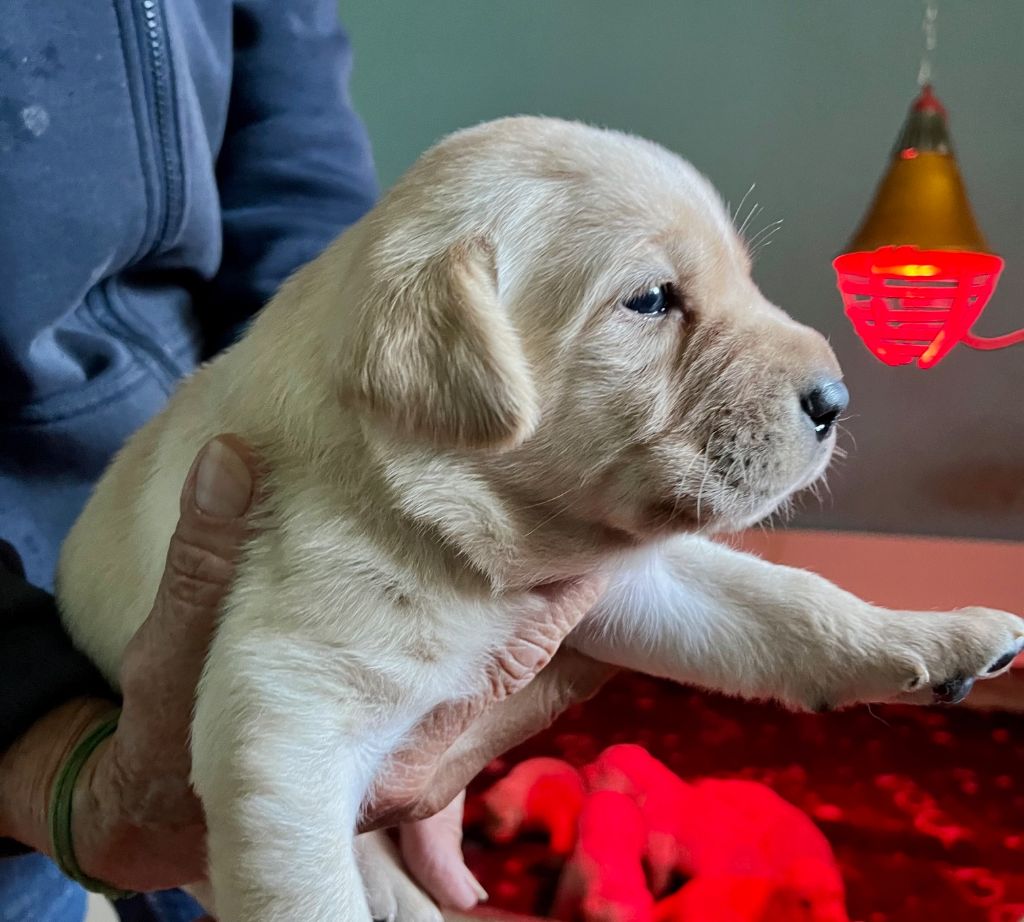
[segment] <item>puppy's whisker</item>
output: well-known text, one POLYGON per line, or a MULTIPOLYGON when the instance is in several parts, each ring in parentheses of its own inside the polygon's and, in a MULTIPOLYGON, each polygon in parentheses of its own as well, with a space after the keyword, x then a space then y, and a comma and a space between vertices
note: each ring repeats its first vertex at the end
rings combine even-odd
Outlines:
POLYGON ((752 246, 752 248, 755 253, 768 246, 773 243, 773 239, 778 232, 778 228, 760 238, 752 246))
POLYGON ((718 487, 716 493, 716 504, 723 507, 730 498, 730 494, 729 490, 732 477, 735 470, 741 463, 741 458, 736 456, 723 477, 720 477, 718 487))
POLYGON ((739 213, 742 209, 747 199, 754 190, 756 186, 756 181, 750 185, 750 186, 737 205, 735 210, 729 209, 729 214, 730 220, 734 225, 739 213))
POLYGON ((677 514, 681 503, 688 493, 693 491, 687 490, 687 484, 691 472, 696 463, 701 457, 703 453, 699 452, 694 454, 683 473, 677 480, 675 488, 675 496, 673 504, 673 518, 677 514))
POLYGON ((756 249, 760 242, 766 241, 781 229, 785 219, 779 219, 766 225, 750 237, 748 241, 748 247, 752 249, 756 249))
POLYGON ((891 725, 885 720, 874 712, 870 703, 867 703, 866 706, 867 711, 873 718, 887 727, 891 727, 891 725))
POLYGON ((755 262, 763 250, 772 244, 774 236, 782 226, 781 219, 774 226, 770 225, 757 233, 747 244, 747 248, 752 262, 755 262))
POLYGON ((692 493, 693 491, 690 485, 690 477, 696 464, 705 457, 705 449, 694 453, 694 454, 682 475, 678 478, 678 485, 677 489, 681 491, 685 489, 692 493))
POLYGON ((750 244, 750 248, 755 252, 770 244, 773 238, 781 228, 781 224, 759 237, 750 244))
POLYGON ((558 494, 552 497, 540 500, 534 503, 514 507, 513 512, 522 512, 555 502, 571 493, 577 492, 585 487, 585 482, 569 488, 558 494))
POLYGON ((784 525, 792 515, 794 507, 794 498, 788 497, 772 512, 768 520, 773 533, 775 530, 776 519, 780 525, 784 525))
POLYGON ((737 233, 742 237, 750 223, 763 209, 759 204, 753 203, 750 210, 741 225, 737 229, 737 233))
POLYGON ((705 451, 705 458, 704 471, 700 486, 697 493, 696 512, 697 527, 701 528, 701 508, 702 500, 707 478, 710 472, 710 458, 705 451))
POLYGON ((547 525, 561 515, 567 512, 575 506, 579 504, 580 499, 575 499, 556 510, 551 515, 544 519, 527 532, 525 533, 524 537, 530 537, 537 531, 547 525))

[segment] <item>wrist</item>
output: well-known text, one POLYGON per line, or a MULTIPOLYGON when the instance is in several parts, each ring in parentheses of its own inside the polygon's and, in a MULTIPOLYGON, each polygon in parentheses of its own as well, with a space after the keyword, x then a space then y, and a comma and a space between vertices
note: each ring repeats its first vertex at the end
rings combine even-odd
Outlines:
POLYGON ((76 774, 70 804, 70 821, 65 839, 72 851, 73 871, 82 880, 123 891, 149 891, 166 889, 201 879, 205 872, 204 826, 202 810, 186 780, 166 771, 166 765, 140 764, 137 752, 133 747, 130 720, 121 719, 116 732, 98 741, 76 774))
POLYGON ((34 724, 0 756, 0 833, 38 851, 52 855, 49 825, 49 810, 53 786, 62 767, 80 741, 114 707, 111 702, 103 699, 81 698, 66 703, 54 709, 34 724))
POLYGON ((118 793, 113 754, 115 743, 113 736, 108 736, 93 749, 78 772, 71 795, 68 845, 79 873, 93 880, 116 886, 122 886, 123 882, 117 879, 126 848, 130 847, 131 832, 123 814, 123 802, 118 793))
MULTIPOLYGON (((76 745, 58 772, 51 797, 49 812, 50 837, 54 861, 63 872, 86 889, 117 899, 130 895, 128 891, 117 889, 109 883, 91 875, 84 870, 75 850, 99 860, 111 853, 111 846, 119 845, 117 833, 125 826, 120 821, 121 812, 118 797, 97 798, 90 779, 95 776, 95 768, 83 779, 82 773, 87 763, 106 766, 111 760, 111 752, 101 750, 118 728, 122 710, 116 708, 92 726, 76 745), (84 833, 95 837, 95 841, 107 848, 84 847, 84 833), (74 829, 77 803, 78 809, 79 842, 75 841, 74 829)), ((105 867, 104 863, 100 860, 92 866, 105 867)))

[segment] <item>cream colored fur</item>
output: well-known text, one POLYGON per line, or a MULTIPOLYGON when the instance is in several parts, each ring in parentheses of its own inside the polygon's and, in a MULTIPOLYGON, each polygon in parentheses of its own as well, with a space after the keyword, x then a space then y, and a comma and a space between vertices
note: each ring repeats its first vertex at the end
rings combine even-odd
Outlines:
POLYGON ((748 256, 712 188, 688 163, 644 140, 559 121, 524 118, 499 121, 457 133, 426 154, 375 210, 287 283, 240 343, 189 378, 160 415, 131 439, 100 483, 65 546, 59 574, 60 603, 75 639, 115 682, 121 652, 153 603, 186 472, 200 446, 215 434, 234 431, 254 445, 269 471, 261 531, 248 549, 206 664, 193 725, 194 782, 208 814, 210 877, 222 922, 363 922, 370 918, 352 845, 359 807, 382 765, 415 721, 440 702, 472 694, 484 658, 541 605, 529 587, 598 570, 612 574, 607 596, 568 641, 595 658, 732 693, 813 709, 910 695, 961 675, 980 675, 1024 638, 1018 618, 987 610, 942 614, 884 612, 805 572, 776 567, 712 543, 704 534, 753 524, 825 471, 833 441, 817 442, 798 395, 839 369, 825 341, 766 301, 750 279, 748 256), (665 281, 680 294, 680 305, 661 317, 639 316, 622 301, 665 281))

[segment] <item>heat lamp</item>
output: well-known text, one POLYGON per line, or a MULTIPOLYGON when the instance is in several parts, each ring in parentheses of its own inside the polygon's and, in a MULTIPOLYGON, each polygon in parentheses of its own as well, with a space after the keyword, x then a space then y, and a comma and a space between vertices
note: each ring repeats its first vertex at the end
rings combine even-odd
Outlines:
POLYGON ((833 261, 846 313, 864 344, 879 360, 892 367, 914 363, 923 369, 937 365, 959 342, 976 349, 992 350, 1024 342, 1024 330, 989 339, 970 332, 996 288, 1004 263, 991 250, 974 217, 950 139, 946 110, 935 94, 930 81, 930 52, 934 47, 935 6, 930 4, 925 18, 926 52, 919 77, 920 91, 911 106, 871 206, 844 253, 833 261))

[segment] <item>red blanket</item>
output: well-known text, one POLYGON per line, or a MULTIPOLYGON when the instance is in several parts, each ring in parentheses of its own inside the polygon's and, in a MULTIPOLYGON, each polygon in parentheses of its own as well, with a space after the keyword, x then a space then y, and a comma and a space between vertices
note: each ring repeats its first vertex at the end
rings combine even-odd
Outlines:
POLYGON ((611 744, 626 742, 640 743, 681 778, 737 778, 763 782, 814 819, 832 845, 845 881, 850 918, 864 922, 1019 922, 1024 916, 1024 751, 1024 717, 962 709, 862 708, 830 715, 792 715, 777 708, 724 699, 631 675, 616 679, 597 699, 564 715, 554 727, 494 765, 475 785, 467 807, 467 860, 491 894, 494 906, 542 915, 552 910, 562 859, 553 861, 546 842, 520 840, 497 848, 486 841, 481 793, 524 758, 554 756, 581 768, 611 744))

